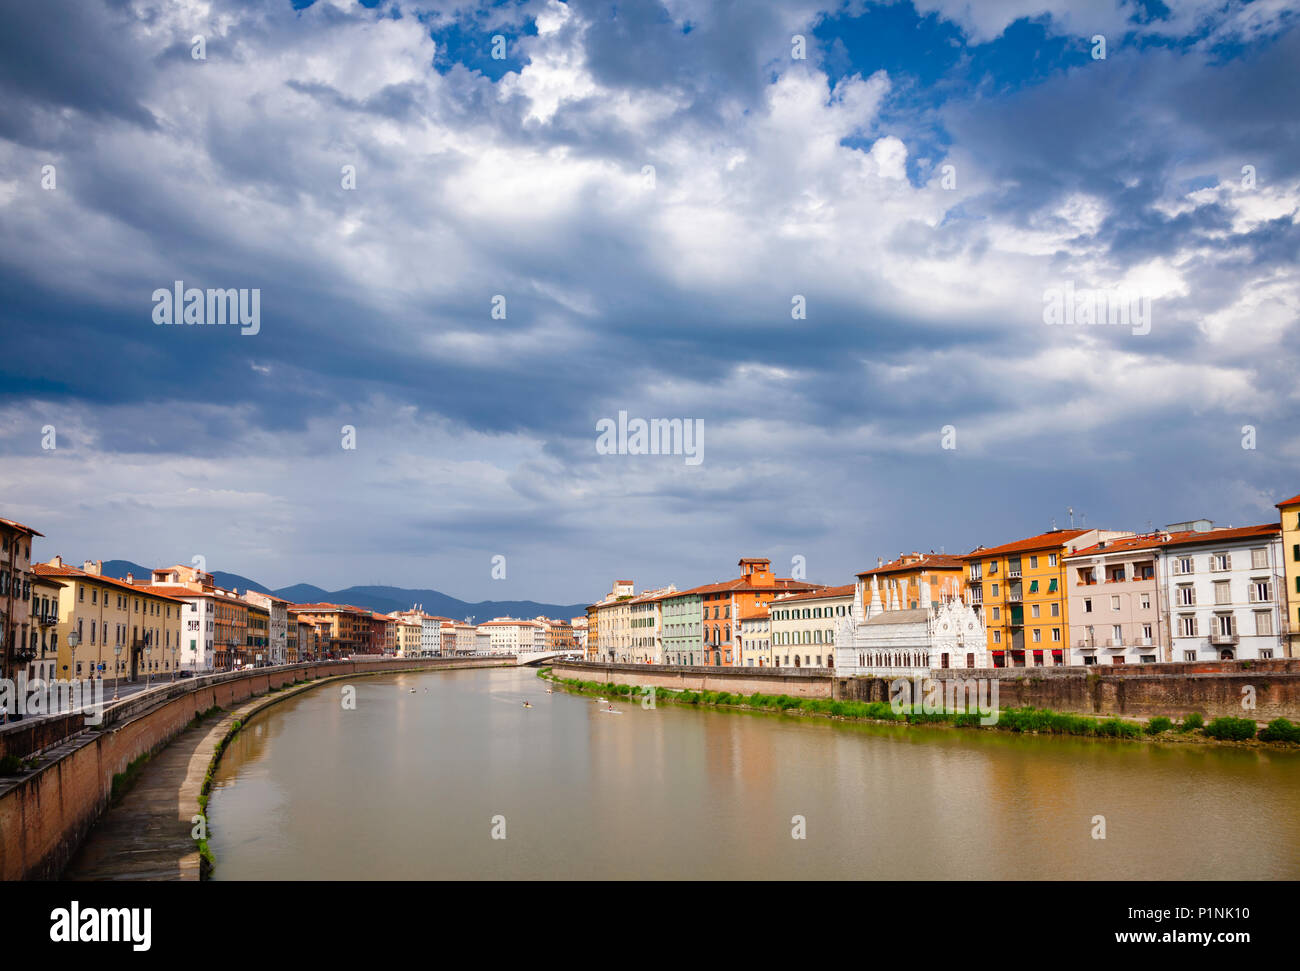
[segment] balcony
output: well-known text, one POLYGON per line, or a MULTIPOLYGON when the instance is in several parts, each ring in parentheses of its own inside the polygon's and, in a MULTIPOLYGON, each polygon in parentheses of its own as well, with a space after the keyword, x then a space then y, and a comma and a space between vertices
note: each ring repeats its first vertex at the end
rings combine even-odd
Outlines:
POLYGON ((1221 646, 1235 645, 1239 643, 1240 637, 1238 633, 1232 633, 1228 634, 1219 632, 1212 632, 1209 636, 1210 645, 1221 646))
POLYGON ((1080 639, 1076 641, 1075 646, 1080 649, 1093 649, 1097 646, 1092 641, 1085 639, 1080 639))
POLYGON ((1016 579, 1021 578, 1023 572, 1019 569, 1009 569, 1006 575, 1008 579, 1016 579))
POLYGON ((1126 645, 1122 638, 1120 639, 1111 638, 1106 640, 1106 647, 1120 649, 1125 647, 1126 645))

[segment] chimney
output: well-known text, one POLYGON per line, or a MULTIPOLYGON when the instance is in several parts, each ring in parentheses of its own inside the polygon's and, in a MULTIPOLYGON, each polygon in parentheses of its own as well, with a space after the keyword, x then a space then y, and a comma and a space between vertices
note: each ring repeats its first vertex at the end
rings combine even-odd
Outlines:
POLYGON ((97 576, 102 576, 102 560, 96 561, 84 560, 82 570, 86 573, 97 576))
POLYGON ((49 560, 49 565, 53 567, 60 568, 64 566, 64 564, 61 555, 57 554, 49 560))
POLYGON ((128 572, 125 579, 127 584, 133 584, 134 580, 133 573, 128 572))

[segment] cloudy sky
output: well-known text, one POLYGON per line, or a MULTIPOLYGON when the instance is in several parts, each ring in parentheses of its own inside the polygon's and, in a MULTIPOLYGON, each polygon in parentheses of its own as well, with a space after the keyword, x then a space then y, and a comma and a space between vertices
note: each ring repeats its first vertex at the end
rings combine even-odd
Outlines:
POLYGON ((271 583, 428 585, 460 597, 591 601, 617 578, 685 586, 733 575, 740 555, 769 555, 783 574, 803 555, 809 579, 834 583, 903 549, 963 551, 1075 522, 1134 529, 1202 516, 1237 525, 1274 519, 1273 502, 1299 492, 1300 19, 1288 1, 909 0, 527 0, 521 1, 51 0, 4 4, 0 62, 0 511, 47 534, 36 555, 206 563, 271 583), (154 324, 154 292, 179 280, 188 287, 260 289, 260 329, 154 324), (703 459, 598 453, 596 423, 618 415, 703 421, 703 459), (1071 287, 1077 299, 1150 301, 1149 326, 1045 324, 1045 305, 1071 287), (492 579, 492 556, 506 556, 506 579, 492 579))

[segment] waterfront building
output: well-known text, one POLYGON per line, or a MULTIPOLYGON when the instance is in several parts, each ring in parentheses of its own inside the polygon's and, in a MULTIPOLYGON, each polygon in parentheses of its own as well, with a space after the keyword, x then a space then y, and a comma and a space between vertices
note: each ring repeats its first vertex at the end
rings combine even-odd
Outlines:
POLYGON ((423 652, 422 633, 422 625, 417 621, 398 618, 393 618, 396 629, 396 650, 397 656, 408 658, 421 657, 423 652))
MULTIPOLYGON (((742 666, 753 667, 772 667, 770 616, 768 604, 760 603, 749 607, 747 614, 742 613, 740 620, 740 630, 737 641, 742 666)), ((779 598, 772 603, 779 603, 779 598)))
POLYGON ((31 659, 31 585, 33 576, 31 554, 33 538, 44 535, 34 529, 12 520, 0 518, 0 677, 14 678, 18 671, 26 668, 31 659))
POLYGON ((768 663, 775 666, 798 667, 835 668, 834 636, 838 620, 850 617, 856 592, 860 596, 860 585, 855 583, 784 595, 773 599, 768 606, 771 617, 771 649, 768 663))
POLYGON ((902 553, 894 560, 887 563, 878 557, 876 568, 861 571, 857 575, 864 602, 869 601, 872 577, 877 578, 883 589, 896 589, 902 607, 919 608, 926 605, 921 603, 920 586, 922 582, 927 583, 932 595, 939 598, 960 598, 966 565, 960 556, 932 552, 925 554, 915 551, 908 554, 902 553))
POLYGON ((179 598, 184 602, 180 666, 192 670, 230 670, 235 666, 250 663, 248 625, 250 604, 234 592, 217 586, 211 574, 183 564, 153 570, 149 580, 128 575, 126 582, 139 589, 150 590, 179 598))
POLYGON ((584 616, 571 618, 570 622, 573 634, 574 648, 581 651, 585 654, 587 649, 588 627, 588 619, 586 615, 582 615, 584 616))
POLYGON ((441 645, 441 655, 445 657, 454 657, 456 653, 457 633, 455 621, 450 621, 442 624, 440 629, 441 645))
POLYGON ((27 654, 31 654, 27 670, 29 680, 49 681, 57 678, 59 605, 60 592, 67 584, 51 576, 37 574, 33 570, 30 619, 31 630, 27 654))
POLYGON ((672 665, 694 665, 703 661, 703 598, 699 587, 664 596, 661 608, 664 663, 672 665))
POLYGON ((252 666, 263 666, 268 663, 269 653, 270 611, 250 602, 247 607, 248 613, 248 621, 245 637, 244 664, 252 666))
POLYGON ((84 561, 82 568, 70 567, 57 555, 48 562, 34 565, 35 574, 62 582, 59 592, 57 633, 57 676, 64 679, 122 677, 132 680, 175 672, 184 661, 182 645, 182 619, 185 603, 177 591, 133 583, 134 577, 121 580, 103 575, 102 561, 84 561))
POLYGON ((1280 627, 1286 657, 1300 657, 1300 494, 1278 504, 1284 572, 1283 595, 1278 595, 1281 608, 1280 627))
POLYGON ((588 607, 588 660, 598 660, 613 661, 627 635, 627 611, 624 603, 634 596, 634 585, 632 580, 614 581, 611 591, 600 601, 588 607))
POLYGON ((491 634, 490 630, 483 628, 477 628, 475 634, 475 653, 479 655, 491 654, 491 634))
POLYGON ((292 602, 267 593, 250 590, 245 590, 243 596, 246 601, 255 607, 266 611, 268 615, 268 626, 266 634, 266 659, 268 663, 275 665, 288 663, 289 616, 287 611, 292 602))
MULTIPOLYGON (((1066 640, 1069 628, 1065 557, 1096 543, 1135 535, 1130 531, 1091 529, 1054 529, 1041 534, 990 548, 981 547, 963 556, 968 601, 982 612, 994 667, 1063 666, 1067 663, 1066 640)), ((900 588, 888 584, 891 598, 905 602, 900 588)))
POLYGON ((770 601, 781 594, 818 589, 818 585, 787 578, 778 578, 772 572, 769 558, 743 557, 737 562, 742 574, 738 578, 695 588, 701 597, 703 642, 701 655, 703 666, 740 666, 735 640, 742 611, 770 601))
POLYGON ((474 654, 476 649, 476 629, 473 624, 465 623, 455 624, 454 653, 462 656, 474 654))
POLYGON ((420 656, 431 657, 436 656, 440 653, 441 643, 441 627, 443 622, 454 623, 446 619, 426 614, 420 605, 414 605, 410 610, 394 612, 389 615, 400 621, 419 624, 421 631, 419 652, 420 656))
POLYGON ((488 653, 506 655, 542 650, 545 646, 545 630, 539 622, 506 617, 499 617, 479 625, 479 630, 486 630, 489 635, 489 644, 488 653))
POLYGON ((629 635, 626 657, 617 658, 632 663, 664 664, 664 649, 662 637, 662 604, 665 597, 676 592, 676 587, 670 586, 645 592, 627 602, 629 617, 629 635))
POLYGON ((1068 597, 1069 637, 1069 663, 1077 665, 1133 663, 1152 663, 1171 660, 1167 624, 1161 609, 1160 589, 1156 567, 1160 549, 1150 541, 1151 536, 1133 536, 1101 541, 1065 557, 1068 597))
POLYGON ((930 590, 928 581, 922 580, 917 590, 919 607, 907 606, 902 583, 893 586, 882 594, 880 577, 872 577, 870 599, 864 601, 861 585, 854 584, 853 602, 844 616, 835 617, 835 673, 842 676, 923 677, 941 670, 987 668, 990 662, 986 630, 978 607, 952 594, 936 594, 930 590))
POLYGON ((1159 539, 1160 555, 1157 559, 1157 572, 1170 631, 1171 660, 1187 662, 1213 660, 1265 660, 1283 656, 1278 590, 1284 580, 1280 523, 1217 530, 1206 520, 1169 526, 1159 539))
POLYGON ((295 605, 295 610, 301 621, 305 621, 314 628, 318 652, 317 657, 332 659, 344 658, 356 654, 367 653, 371 629, 370 612, 354 607, 323 602, 295 605))

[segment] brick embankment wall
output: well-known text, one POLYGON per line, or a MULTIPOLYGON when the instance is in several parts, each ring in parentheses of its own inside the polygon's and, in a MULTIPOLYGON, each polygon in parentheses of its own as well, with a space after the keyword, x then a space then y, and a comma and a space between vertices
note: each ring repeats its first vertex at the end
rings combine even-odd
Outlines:
POLYGON ((340 661, 270 668, 177 681, 160 696, 151 692, 119 703, 106 710, 103 725, 88 729, 81 715, 71 727, 66 718, 27 720, 6 727, 6 748, 0 751, 43 752, 40 767, 17 777, 0 777, 0 879, 56 879, 110 800, 113 778, 137 758, 157 751, 188 726, 196 715, 217 706, 227 709, 258 695, 301 679, 449 668, 513 666, 513 657, 451 659, 392 659, 376 661, 340 661), (61 743, 58 735, 41 721, 65 725, 61 743), (54 742, 34 749, 28 747, 39 741, 54 742))

